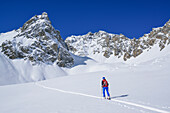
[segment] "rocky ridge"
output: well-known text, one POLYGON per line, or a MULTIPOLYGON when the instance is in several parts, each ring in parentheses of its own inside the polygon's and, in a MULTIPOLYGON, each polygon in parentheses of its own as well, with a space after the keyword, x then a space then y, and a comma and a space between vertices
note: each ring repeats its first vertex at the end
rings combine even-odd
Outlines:
POLYGON ((34 65, 42 63, 50 64, 54 64, 54 63, 60 66, 61 67, 70 67, 74 64, 74 60, 68 51, 67 45, 65 43, 61 37, 59 31, 54 29, 54 27, 52 26, 48 16, 45 12, 41 14, 43 15, 36 15, 26 22, 22 27, 17 30, 18 33, 12 40, 8 40, 2 43, 1 47, 0 45, 1 51, 3 53, 11 59, 19 59, 30 60, 32 63, 34 65))
POLYGON ((151 32, 148 34, 146 34, 142 37, 138 39, 134 38, 135 39, 130 39, 122 34, 118 35, 119 34, 114 34, 108 33, 104 31, 100 31, 95 33, 92 33, 90 32, 85 35, 79 36, 74 36, 68 37, 65 41, 67 44, 70 52, 71 52, 74 54, 81 56, 89 56, 89 57, 93 54, 97 54, 102 53, 103 56, 107 58, 108 58, 113 55, 119 58, 123 58, 124 62, 125 61, 133 57, 135 58, 144 52, 144 50, 148 50, 152 48, 154 45, 158 44, 161 52, 167 45, 169 45, 170 43, 170 19, 163 27, 155 28, 153 28, 151 32))

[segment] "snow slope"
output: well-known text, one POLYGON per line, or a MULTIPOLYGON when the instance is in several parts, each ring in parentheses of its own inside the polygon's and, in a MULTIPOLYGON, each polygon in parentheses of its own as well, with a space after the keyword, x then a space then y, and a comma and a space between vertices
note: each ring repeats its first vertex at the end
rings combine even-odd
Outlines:
POLYGON ((3 55, 0 53, 0 70, 1 68, 0 77, 0 85, 4 85, 9 84, 18 83, 19 81, 19 73, 18 72, 11 61, 3 55))
MULTIPOLYGON (((68 69, 63 69, 70 75, 68 76, 58 77, 54 79, 51 79, 39 82, 6 86, 0 86, 0 112, 5 113, 70 113, 131 113, 170 113, 170 89, 169 84, 170 78, 169 74, 170 72, 169 68, 170 60, 169 45, 162 55, 157 55, 155 50, 150 52, 152 58, 146 60, 142 60, 137 63, 130 62, 125 64, 120 62, 111 63, 99 63, 93 60, 85 58, 78 61, 85 62, 80 65, 77 65, 72 68, 68 69), (110 86, 110 91, 112 99, 111 101, 105 100, 101 98, 101 79, 104 75, 109 82, 110 86)), ((149 58, 149 56, 145 54, 144 58, 149 58)))
POLYGON ((0 46, 4 41, 8 40, 12 40, 14 36, 15 36, 19 33, 15 30, 12 31, 4 33, 1 33, 0 36, 0 46))
POLYGON ((49 79, 61 76, 65 76, 67 75, 59 66, 55 65, 47 65, 43 64, 34 66, 32 66, 30 61, 26 61, 18 59, 19 60, 11 60, 6 57, 2 54, 0 54, 0 67, 1 71, 0 76, 0 85, 5 85, 14 84, 30 82, 43 80, 48 79, 49 79))

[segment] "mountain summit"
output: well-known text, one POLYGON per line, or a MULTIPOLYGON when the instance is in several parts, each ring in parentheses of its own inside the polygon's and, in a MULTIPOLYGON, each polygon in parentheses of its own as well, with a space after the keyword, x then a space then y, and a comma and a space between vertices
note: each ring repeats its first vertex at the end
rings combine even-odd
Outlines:
POLYGON ((40 63, 53 64, 55 63, 61 67, 69 67, 73 65, 74 63, 74 61, 72 57, 68 51, 67 46, 61 37, 59 31, 54 29, 54 27, 52 26, 48 16, 45 12, 41 14, 43 15, 36 15, 26 22, 22 27, 17 30, 17 35, 12 38, 14 39, 3 42, 1 46, 1 51, 7 56, 11 59, 22 59, 27 60, 27 59, 31 61, 33 65, 40 64, 40 63))
POLYGON ((82 56, 96 57, 96 55, 101 55, 105 57, 105 58, 109 58, 113 56, 118 57, 116 58, 121 58, 125 61, 126 61, 131 58, 135 58, 140 55, 146 50, 148 51, 154 46, 158 45, 161 52, 166 46, 170 44, 170 19, 163 27, 155 28, 153 28, 151 32, 148 34, 146 34, 142 37, 138 39, 130 39, 125 36, 122 34, 114 34, 108 33, 104 31, 100 31, 95 33, 92 33, 90 32, 85 35, 79 36, 74 36, 68 37, 65 41, 67 44, 70 52, 77 55, 82 56))

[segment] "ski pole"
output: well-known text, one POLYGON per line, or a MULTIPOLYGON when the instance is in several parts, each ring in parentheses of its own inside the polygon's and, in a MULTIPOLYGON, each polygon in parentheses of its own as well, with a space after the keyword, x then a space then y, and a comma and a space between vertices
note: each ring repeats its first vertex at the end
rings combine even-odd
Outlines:
POLYGON ((102 93, 103 89, 102 91, 102 86, 101 89, 101 100, 103 96, 102 93))

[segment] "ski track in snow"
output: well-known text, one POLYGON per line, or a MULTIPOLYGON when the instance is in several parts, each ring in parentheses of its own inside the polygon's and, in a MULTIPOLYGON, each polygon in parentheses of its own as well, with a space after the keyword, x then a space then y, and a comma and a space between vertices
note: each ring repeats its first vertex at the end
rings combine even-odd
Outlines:
MULTIPOLYGON (((125 104, 128 105, 134 106, 145 109, 150 110, 155 112, 164 113, 170 113, 169 111, 166 111, 159 109, 147 106, 134 103, 120 100, 113 99, 108 101, 112 101, 125 104)), ((55 88, 48 87, 35 82, 35 86, 36 85, 43 88, 56 91, 60 91, 59 92, 71 94, 84 96, 89 97, 101 99, 101 97, 91 95, 75 92, 67 91, 55 88)))

